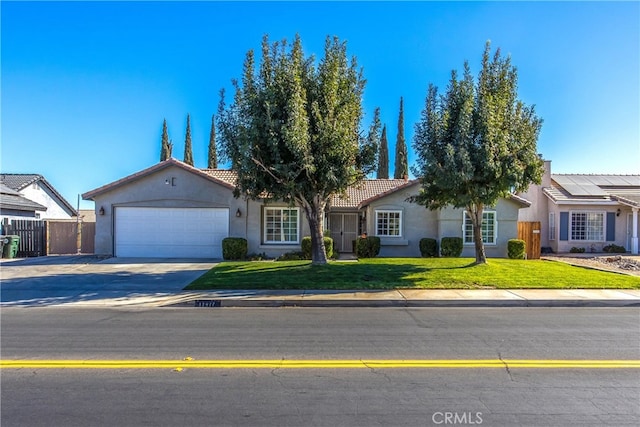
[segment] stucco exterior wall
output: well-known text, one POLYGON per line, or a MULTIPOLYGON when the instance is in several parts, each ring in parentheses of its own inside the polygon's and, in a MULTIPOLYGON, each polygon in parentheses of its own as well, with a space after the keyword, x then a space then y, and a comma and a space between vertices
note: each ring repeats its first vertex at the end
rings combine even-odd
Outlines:
POLYGON ((68 213, 64 208, 60 206, 58 199, 47 187, 38 182, 27 186, 20 191, 21 194, 28 199, 47 207, 47 211, 39 211, 40 219, 70 219, 75 218, 68 213))
POLYGON ((419 240, 426 237, 437 238, 438 230, 437 212, 428 210, 424 206, 408 202, 407 199, 418 191, 420 184, 416 184, 374 201, 367 207, 366 222, 366 231, 369 236, 376 236, 377 231, 376 216, 376 210, 401 211, 401 235, 397 237, 385 236, 380 236, 381 242, 380 257, 420 257, 419 240))
POLYGON ((178 167, 171 166, 138 179, 95 197, 96 225, 95 254, 114 255, 114 213, 116 208, 120 206, 139 207, 172 207, 181 208, 196 207, 229 208, 229 235, 235 237, 246 237, 246 223, 247 219, 246 202, 242 199, 235 199, 231 189, 210 181, 178 167), (236 213, 239 208, 242 215, 237 218, 236 213), (100 214, 100 208, 104 208, 104 215, 100 214))
POLYGON ((250 254, 255 253, 263 253, 270 257, 274 258, 288 252, 300 251, 302 238, 310 235, 310 231, 308 223, 302 209, 299 209, 299 242, 294 244, 273 244, 264 242, 264 210, 265 206, 272 207, 291 207, 285 203, 272 202, 266 205, 260 201, 247 201, 248 211, 249 212, 246 227, 246 237, 248 241, 248 250, 250 254))
POLYGON ((526 193, 519 193, 518 195, 532 203, 530 207, 520 209, 519 213, 518 220, 524 222, 540 222, 541 227, 540 230, 541 247, 552 247, 549 240, 549 222, 548 218, 549 208, 549 199, 544 194, 542 190, 551 186, 551 161, 544 161, 544 173, 540 185, 531 185, 526 193))
POLYGON ((584 248, 587 253, 594 252, 602 252, 603 247, 613 243, 619 246, 623 246, 627 251, 631 251, 629 215, 633 213, 631 207, 620 207, 619 205, 607 204, 600 205, 596 204, 583 205, 577 204, 565 204, 557 205, 551 202, 549 204, 549 212, 555 212, 556 232, 555 239, 549 241, 549 245, 555 253, 569 253, 572 247, 580 248, 584 248), (604 227, 605 231, 604 241, 596 241, 571 240, 571 228, 569 224, 568 233, 568 240, 560 240, 560 212, 604 212, 605 223, 604 227), (608 220, 613 216, 615 225, 614 236, 615 240, 607 240, 606 232, 608 220), (618 209, 620 209, 620 213, 618 216, 618 209))
MULTIPOLYGON (((496 211, 497 233, 496 244, 485 244, 485 252, 488 257, 507 257, 507 244, 508 240, 517 238, 517 224, 520 205, 512 200, 500 199, 494 207, 488 207, 484 209, 487 211, 496 211)), ((438 238, 439 242, 444 237, 463 237, 463 209, 446 208, 439 211, 439 216, 440 230, 438 238)), ((475 257, 475 247, 473 243, 463 245, 462 257, 475 257)))

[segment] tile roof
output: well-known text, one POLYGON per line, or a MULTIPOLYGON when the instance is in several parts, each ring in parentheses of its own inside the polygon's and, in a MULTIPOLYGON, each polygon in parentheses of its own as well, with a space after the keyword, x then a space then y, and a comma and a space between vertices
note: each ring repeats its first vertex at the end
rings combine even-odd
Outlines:
POLYGON ((14 190, 19 191, 31 184, 43 178, 43 176, 38 174, 14 174, 2 173, 0 176, 0 181, 10 188, 14 190))
POLYGON ((0 206, 4 209, 10 209, 22 211, 47 211, 46 207, 27 198, 15 191, 0 183, 0 206))
POLYGON ((0 176, 0 182, 12 189, 16 191, 20 191, 35 182, 40 182, 50 190, 70 214, 72 216, 76 216, 77 213, 74 207, 40 174, 18 174, 2 173, 0 176))
MULTIPOLYGON (((373 179, 369 180, 365 180, 359 184, 349 187, 344 195, 334 195, 329 204, 334 208, 339 208, 358 209, 379 198, 394 192, 402 188, 413 185, 418 182, 417 180, 409 181, 402 179, 373 179)), ((202 169, 203 172, 229 184, 235 186, 237 181, 237 172, 226 169, 202 169)))
POLYGON ((235 187, 237 180, 237 173, 234 171, 226 169, 202 169, 202 172, 235 187))
POLYGON ((363 181, 359 184, 349 187, 344 195, 334 195, 330 203, 332 208, 342 208, 359 209, 378 199, 401 189, 419 183, 415 180, 407 181, 403 179, 372 179, 363 181))

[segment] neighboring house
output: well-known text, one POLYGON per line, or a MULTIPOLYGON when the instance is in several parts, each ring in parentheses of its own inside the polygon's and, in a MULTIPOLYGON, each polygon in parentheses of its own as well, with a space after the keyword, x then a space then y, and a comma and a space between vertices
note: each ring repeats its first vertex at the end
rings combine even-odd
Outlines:
POLYGON ((0 182, 0 215, 3 225, 7 220, 16 219, 37 219, 41 214, 47 210, 45 206, 28 199, 19 193, 0 182))
POLYGON ((2 173, 0 176, 0 182, 9 188, 17 192, 24 197, 45 207, 47 209, 36 214, 35 219, 70 219, 77 216, 77 212, 55 189, 42 175, 36 174, 14 174, 2 173))
MULTIPOLYGON (((301 237, 309 235, 309 227, 300 208, 281 202, 252 201, 233 197, 236 178, 234 171, 198 169, 175 159, 170 159, 86 193, 81 197, 95 202, 96 222, 95 253, 116 256, 222 258, 221 242, 226 236, 247 238, 249 253, 266 253, 269 257, 300 250, 301 237)), ((475 256, 471 224, 461 209, 447 209, 432 211, 407 201, 408 197, 417 194, 420 188, 419 181, 397 180, 366 180, 361 184, 349 188, 345 197, 335 197, 331 200, 325 220, 325 228, 330 230, 339 251, 351 253, 353 240, 363 233, 381 237, 381 256, 420 256, 419 240, 423 238, 462 237, 465 243, 463 256, 475 256)), ((525 199, 514 196, 500 201, 495 206, 486 209, 483 230, 488 256, 506 257, 506 241, 517 236, 518 209, 531 205, 525 199)))
POLYGON ((533 185, 522 196, 533 202, 531 207, 520 211, 519 221, 539 221, 541 225, 541 247, 550 247, 553 252, 569 252, 573 247, 584 248, 586 252, 602 252, 603 247, 612 244, 622 246, 633 254, 638 254, 638 229, 640 225, 638 214, 640 207, 640 175, 551 174, 551 161, 546 161, 544 174, 541 185, 533 185))

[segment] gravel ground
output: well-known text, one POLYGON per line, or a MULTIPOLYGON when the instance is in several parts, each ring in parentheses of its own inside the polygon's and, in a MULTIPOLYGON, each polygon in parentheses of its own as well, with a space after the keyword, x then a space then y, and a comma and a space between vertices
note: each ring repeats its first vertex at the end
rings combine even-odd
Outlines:
POLYGON ((564 256, 544 256, 543 259, 568 263, 573 265, 589 267, 607 271, 622 273, 631 275, 640 276, 640 257, 636 256, 629 256, 610 254, 612 255, 599 255, 578 257, 564 256))

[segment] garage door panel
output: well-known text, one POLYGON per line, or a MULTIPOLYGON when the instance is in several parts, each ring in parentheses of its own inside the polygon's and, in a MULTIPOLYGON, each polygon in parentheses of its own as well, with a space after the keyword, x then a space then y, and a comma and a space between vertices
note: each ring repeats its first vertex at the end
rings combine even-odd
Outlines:
POLYGON ((229 213, 228 209, 214 208, 154 208, 120 207, 116 209, 115 222, 115 255, 122 257, 155 257, 222 258, 222 239, 228 236, 229 213))

